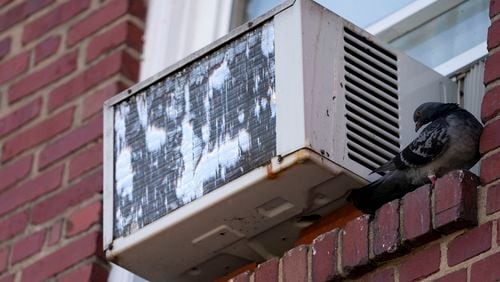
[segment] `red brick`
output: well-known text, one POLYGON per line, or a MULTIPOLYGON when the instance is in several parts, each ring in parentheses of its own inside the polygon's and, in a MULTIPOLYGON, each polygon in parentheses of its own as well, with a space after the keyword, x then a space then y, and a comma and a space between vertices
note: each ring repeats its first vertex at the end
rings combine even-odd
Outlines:
POLYGON ((49 228, 48 233, 48 237, 47 242, 48 246, 51 246, 59 242, 61 238, 62 234, 62 229, 63 221, 62 219, 57 221, 49 228))
POLYGON ((61 184, 63 171, 64 166, 60 166, 43 173, 34 178, 4 193, 0 199, 0 215, 7 213, 22 205, 34 200, 43 195, 58 188, 61 184))
POLYGON ((43 168, 80 148, 94 140, 102 136, 102 116, 99 116, 90 121, 85 124, 62 136, 58 139, 45 147, 40 154, 39 161, 39 166, 43 168))
POLYGON ((0 282, 14 282, 15 280, 15 276, 17 275, 13 274, 9 274, 11 275, 8 275, 2 278, 0 278, 0 282))
POLYGON ((30 74, 14 84, 9 88, 8 95, 8 100, 10 104, 29 95, 47 85, 55 81, 76 70, 77 64, 77 51, 72 51, 49 65, 30 74))
POLYGON ((0 7, 4 7, 9 4, 9 3, 13 1, 14 0, 0 0, 0 7))
POLYGON ((19 76, 20 74, 25 73, 28 68, 30 55, 30 52, 24 52, 6 61, 0 65, 0 85, 5 82, 19 76))
POLYGON ((86 119, 91 116, 97 113, 101 113, 103 108, 104 101, 110 98, 116 94, 126 89, 127 87, 125 84, 119 81, 115 81, 101 89, 98 90, 93 94, 85 98, 83 105, 82 119, 86 119))
POLYGON ((18 129, 39 115, 41 110, 42 99, 39 98, 32 101, 11 113, 0 119, 0 137, 1 137, 13 131, 18 129))
POLYGON ((129 59, 130 55, 123 51, 118 51, 103 59, 96 64, 92 66, 83 73, 58 87, 51 92, 49 98, 49 103, 48 107, 50 112, 77 97, 87 90, 95 86, 104 80, 118 73, 124 74, 129 79, 134 80, 138 77, 132 76, 130 72, 134 70, 128 70, 128 68, 138 68, 138 66, 130 66, 126 63, 134 59, 129 59))
POLYGON ((230 279, 229 278, 229 282, 250 282, 250 278, 251 274, 249 271, 244 271, 246 272, 241 273, 234 277, 230 279))
POLYGON ((339 229, 335 229, 317 237, 312 244, 312 269, 311 269, 313 281, 325 281, 335 279, 340 277, 340 273, 337 267, 338 255, 338 249, 339 229))
POLYGON ((302 281, 307 281, 308 266, 307 259, 307 255, 308 249, 306 245, 301 245, 292 249, 285 253, 282 259, 283 261, 283 282, 302 281))
POLYGON ((374 220, 371 222, 371 226, 373 234, 372 248, 374 256, 377 260, 385 259, 393 257, 401 251, 400 246, 399 223, 399 200, 395 200, 385 204, 380 208, 376 212, 374 220))
POLYGON ((486 208, 486 212, 488 215, 494 213, 498 211, 500 211, 500 184, 496 184, 496 185, 489 187, 487 191, 486 208))
POLYGON ((457 237, 451 241, 448 245, 448 250, 447 254, 448 260, 448 265, 453 266, 473 257, 490 249, 491 248, 492 230, 492 226, 491 221, 482 225, 471 230, 468 230, 463 234, 457 237))
POLYGON ((467 269, 463 268, 465 269, 461 269, 448 274, 442 277, 435 280, 433 281, 436 282, 467 282, 467 269))
POLYGON ((489 56, 486 60, 484 78, 484 83, 487 84, 495 80, 500 78, 500 52, 496 52, 489 56))
POLYGON ((481 169, 480 174, 481 182, 483 185, 491 182, 499 178, 500 178, 500 169, 499 171, 500 163, 500 153, 499 153, 494 154, 494 155, 484 159, 481 162, 481 169))
POLYGON ((61 40, 61 36, 52 36, 39 43, 35 48, 35 64, 39 64, 38 63, 56 53, 60 45, 61 40))
POLYGON ((431 209, 431 194, 430 185, 426 185, 416 190, 405 195, 402 201, 402 215, 403 217, 401 234, 403 243, 413 246, 418 246, 426 243, 434 239, 439 235, 432 230, 431 209))
POLYGON ((500 147, 500 120, 496 120, 484 127, 480 140, 480 150, 481 154, 484 154, 498 147, 500 147))
POLYGON ((369 262, 369 248, 368 244, 369 240, 369 215, 363 215, 347 223, 341 235, 342 252, 341 263, 342 261, 341 268, 343 273, 348 275, 365 269, 369 262))
POLYGON ((479 182, 477 176, 468 171, 458 170, 449 173, 437 180, 434 190, 434 229, 447 234, 463 228, 476 225, 477 221, 477 207, 476 209, 477 189, 479 182))
POLYGON ((255 282, 276 282, 278 281, 279 269, 279 261, 277 258, 273 258, 263 263, 259 264, 255 270, 255 277, 254 275, 255 282))
POLYGON ((496 221, 497 225, 497 245, 499 245, 500 247, 500 219, 496 221))
POLYGON ((488 30, 487 41, 487 45, 489 50, 490 50, 500 45, 500 21, 494 21, 496 22, 492 22, 492 23, 488 30))
POLYGON ((68 33, 68 37, 67 44, 71 46, 88 36, 99 30, 106 25, 112 22, 118 18, 126 13, 129 6, 129 1, 119 0, 115 0, 110 2, 105 6, 101 8, 81 21, 71 27, 68 33))
POLYGON ((11 49, 11 37, 8 37, 1 40, 0 41, 0 60, 4 58, 7 54, 8 55, 11 49))
POLYGON ((125 52, 124 51, 123 58, 123 65, 121 70, 121 74, 127 78, 133 81, 137 81, 139 77, 139 68, 140 64, 138 60, 129 54, 125 52))
POLYGON ((492 118, 497 114, 500 112, 500 86, 498 86, 494 88, 487 92, 483 98, 481 109, 481 118, 484 123, 492 118))
POLYGON ((492 0, 490 1, 490 5, 489 12, 490 18, 492 18, 496 15, 500 13, 500 1, 498 0, 492 0))
POLYGON ((102 205, 100 201, 86 206, 74 212, 69 216, 67 224, 67 230, 66 234, 68 237, 73 236, 89 229, 93 225, 101 221, 102 213, 102 205))
POLYGON ((440 263, 440 248, 439 243, 438 245, 434 245, 426 249, 420 251, 404 259, 399 268, 400 282, 413 281, 419 279, 424 278, 430 275, 439 271, 440 263))
POLYGON ((4 190, 9 187, 23 179, 30 173, 32 166, 33 157, 30 155, 19 160, 7 165, 0 168, 0 191, 4 190))
POLYGON ((42 223, 59 215, 67 209, 74 206, 83 201, 102 191, 102 170, 90 175, 73 185, 34 206, 32 210, 32 223, 37 224, 42 223))
POLYGON ((13 248, 13 255, 12 253, 11 263, 14 264, 22 260, 35 254, 40 251, 44 243, 45 239, 45 230, 42 230, 28 236, 16 242, 13 248))
POLYGON ((28 24, 24 27, 22 39, 23 44, 28 43, 38 38, 52 29, 66 22, 70 19, 82 12, 86 10, 89 6, 89 0, 72 0, 58 6, 52 10, 48 13, 28 24))
POLYGON ((29 16, 30 16, 39 10, 51 4, 55 0, 39 0, 37 1, 24 1, 13 7, 2 14, 0 14, 0 32, 3 31, 21 21, 29 16))
POLYGON ((5 269, 6 270, 8 263, 8 258, 10 253, 9 251, 9 247, 4 247, 4 248, 0 250, 0 273, 3 273, 5 269))
POLYGON ((126 44, 140 52, 142 47, 142 30, 133 24, 127 21, 123 21, 108 31, 93 38, 89 44, 87 48, 87 63, 92 61, 104 53, 109 52, 115 49, 122 44, 126 44))
POLYGON ((146 7, 144 4, 147 2, 143 1, 130 1, 129 13, 132 15, 133 15, 144 21, 146 16, 146 7))
POLYGON ((368 274, 368 276, 361 280, 364 282, 394 282, 395 280, 395 272, 394 268, 385 268, 387 269, 380 270, 373 273, 368 274))
POLYGON ((28 224, 29 220, 29 210, 24 211, 20 212, 9 217, 0 222, 0 242, 11 238, 19 234, 24 231, 28 224))
MULTIPOLYGON (((143 36, 144 38, 144 30, 131 23, 128 23, 127 27, 128 27, 126 40, 127 44, 127 46, 132 48, 139 52, 142 52, 144 43, 143 36)), ((141 2, 139 1, 134 1, 137 2, 141 2)))
POLYGON ((495 282, 500 280, 500 252, 498 252, 485 258, 473 264, 471 268, 471 276, 470 281, 495 282))
POLYGON ((87 264, 80 266, 74 270, 66 274, 60 279, 57 281, 62 282, 85 282, 89 281, 96 282, 107 282, 108 276, 108 271, 100 265, 95 263, 87 264))
POLYGON ((102 163, 103 158, 102 143, 98 143, 87 149, 76 156, 70 161, 69 168, 69 180, 73 180, 75 178, 96 167, 102 163))
POLYGON ((2 161, 10 159, 23 151, 50 139, 62 132, 70 128, 73 121, 74 108, 70 108, 40 123, 35 125, 28 129, 16 135, 4 143, 3 148, 2 161))
POLYGON ((72 242, 52 253, 42 258, 25 268, 22 273, 21 281, 44 281, 48 278, 64 270, 69 267, 82 261, 83 259, 100 254, 101 242, 101 233, 93 232, 72 242))

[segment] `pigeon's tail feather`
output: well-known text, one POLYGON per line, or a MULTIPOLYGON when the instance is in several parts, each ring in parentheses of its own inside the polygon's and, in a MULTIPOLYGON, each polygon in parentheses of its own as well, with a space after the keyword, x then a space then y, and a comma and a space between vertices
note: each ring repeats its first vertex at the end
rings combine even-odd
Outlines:
POLYGON ((398 171, 394 171, 387 174, 375 181, 361 188, 351 191, 351 192, 347 199, 353 203, 356 208, 367 214, 374 214, 376 210, 386 203, 402 197, 407 193, 412 191, 425 183, 416 183, 412 184, 409 180, 407 174, 398 171))
POLYGON ((368 184, 365 186, 351 191, 346 199, 354 204, 355 207, 365 213, 369 214, 373 214, 378 207, 374 203, 372 200, 377 189, 376 189, 383 181, 383 176, 377 180, 373 182, 368 184))
POLYGON ((370 174, 376 173, 380 173, 390 171, 392 171, 396 169, 396 166, 392 159, 389 161, 377 168, 373 170, 370 174))

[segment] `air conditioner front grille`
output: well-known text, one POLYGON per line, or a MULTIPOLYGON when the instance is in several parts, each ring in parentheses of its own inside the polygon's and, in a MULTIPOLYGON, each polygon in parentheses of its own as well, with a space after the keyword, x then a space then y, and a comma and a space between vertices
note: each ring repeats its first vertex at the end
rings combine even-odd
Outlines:
POLYGON ((377 44, 353 31, 348 28, 344 28, 344 57, 346 109, 347 142, 348 158, 372 170, 386 162, 399 152, 400 148, 399 119, 398 82, 397 69, 397 57, 377 44))

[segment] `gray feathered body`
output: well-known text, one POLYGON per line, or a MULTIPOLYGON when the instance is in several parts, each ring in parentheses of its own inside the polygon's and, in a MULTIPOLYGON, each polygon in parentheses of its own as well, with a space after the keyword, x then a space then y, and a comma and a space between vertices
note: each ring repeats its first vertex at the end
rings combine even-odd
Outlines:
POLYGON ((389 162, 378 168, 373 172, 387 172, 383 177, 359 189, 352 191, 348 198, 359 209, 366 213, 372 213, 385 203, 401 197, 426 183, 430 183, 429 176, 441 177, 448 172, 459 169, 470 169, 479 159, 479 140, 482 129, 482 125, 472 114, 454 104, 431 103, 438 105, 437 109, 428 109, 424 114, 434 114, 429 125, 423 129, 419 136, 389 162))

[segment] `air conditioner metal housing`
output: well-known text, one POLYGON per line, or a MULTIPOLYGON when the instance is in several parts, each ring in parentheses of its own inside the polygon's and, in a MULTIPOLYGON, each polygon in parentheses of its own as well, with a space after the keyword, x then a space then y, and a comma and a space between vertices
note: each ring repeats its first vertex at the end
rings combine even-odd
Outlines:
POLYGON ((104 108, 104 248, 108 259, 151 281, 196 281, 212 279, 251 261, 263 261, 290 248, 301 227, 296 221, 301 215, 330 213, 343 204, 346 192, 378 176, 368 176, 371 170, 389 159, 415 136, 411 113, 424 101, 454 102, 456 90, 454 83, 382 42, 335 14, 310 0, 297 0, 284 3, 256 20, 241 27, 155 76, 106 101, 104 108))

